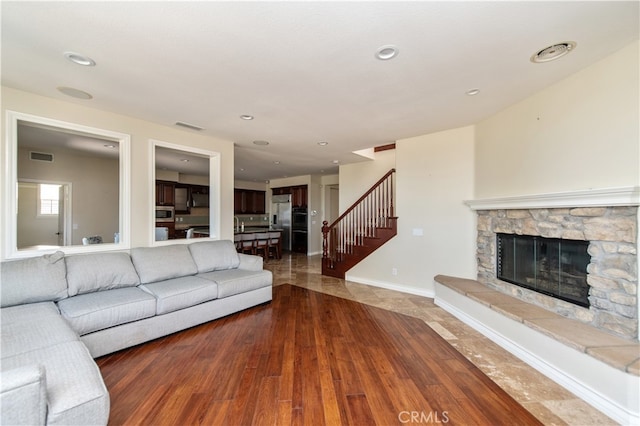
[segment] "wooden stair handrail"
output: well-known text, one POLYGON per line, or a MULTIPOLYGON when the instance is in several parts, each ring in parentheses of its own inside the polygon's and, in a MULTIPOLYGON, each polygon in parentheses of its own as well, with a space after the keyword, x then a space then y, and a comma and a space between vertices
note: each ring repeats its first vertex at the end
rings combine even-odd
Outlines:
MULTIPOLYGON (((397 171, 393 168, 389 171, 382 177, 366 192, 356 201, 331 224, 327 228, 332 228, 346 216, 355 209, 357 205, 365 199, 369 195, 381 184, 391 175, 397 171)), ((393 213, 393 202, 390 207, 393 213)))

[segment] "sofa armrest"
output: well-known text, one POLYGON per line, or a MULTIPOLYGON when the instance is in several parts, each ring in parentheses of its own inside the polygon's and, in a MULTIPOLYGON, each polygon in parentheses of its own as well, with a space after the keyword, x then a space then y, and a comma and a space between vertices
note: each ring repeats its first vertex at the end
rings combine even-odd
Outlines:
POLYGON ((261 271, 263 268, 263 259, 261 256, 244 254, 242 253, 237 253, 240 259, 240 263, 238 269, 248 270, 255 271, 261 271))
POLYGON ((1 372, 0 389, 0 424, 7 425, 44 425, 46 421, 47 411, 46 382, 45 370, 43 366, 34 364, 1 372))

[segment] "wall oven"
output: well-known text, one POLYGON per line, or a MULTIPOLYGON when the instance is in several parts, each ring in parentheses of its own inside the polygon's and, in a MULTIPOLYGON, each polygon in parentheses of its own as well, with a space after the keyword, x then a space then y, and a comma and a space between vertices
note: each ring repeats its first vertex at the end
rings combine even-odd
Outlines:
POLYGON ((292 208, 292 230, 302 230, 307 231, 307 208, 292 208))
POLYGON ((175 222, 175 210, 173 206, 156 206, 155 215, 155 219, 156 223, 160 223, 175 222))

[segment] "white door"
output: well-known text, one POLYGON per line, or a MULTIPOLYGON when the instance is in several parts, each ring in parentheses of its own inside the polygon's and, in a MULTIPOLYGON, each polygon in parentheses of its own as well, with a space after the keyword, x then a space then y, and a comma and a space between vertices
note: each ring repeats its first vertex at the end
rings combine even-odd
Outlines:
POLYGON ((58 206, 58 230, 57 234, 59 246, 66 246, 66 240, 65 238, 66 232, 65 209, 66 189, 66 185, 60 185, 59 189, 58 206))

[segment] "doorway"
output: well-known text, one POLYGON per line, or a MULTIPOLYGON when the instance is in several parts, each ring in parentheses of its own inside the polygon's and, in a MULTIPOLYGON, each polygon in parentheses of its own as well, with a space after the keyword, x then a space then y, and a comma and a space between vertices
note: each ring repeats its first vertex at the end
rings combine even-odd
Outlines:
POLYGON ((17 243, 18 250, 29 249, 39 249, 72 245, 71 212, 71 183, 31 180, 19 180, 18 185, 17 243))

